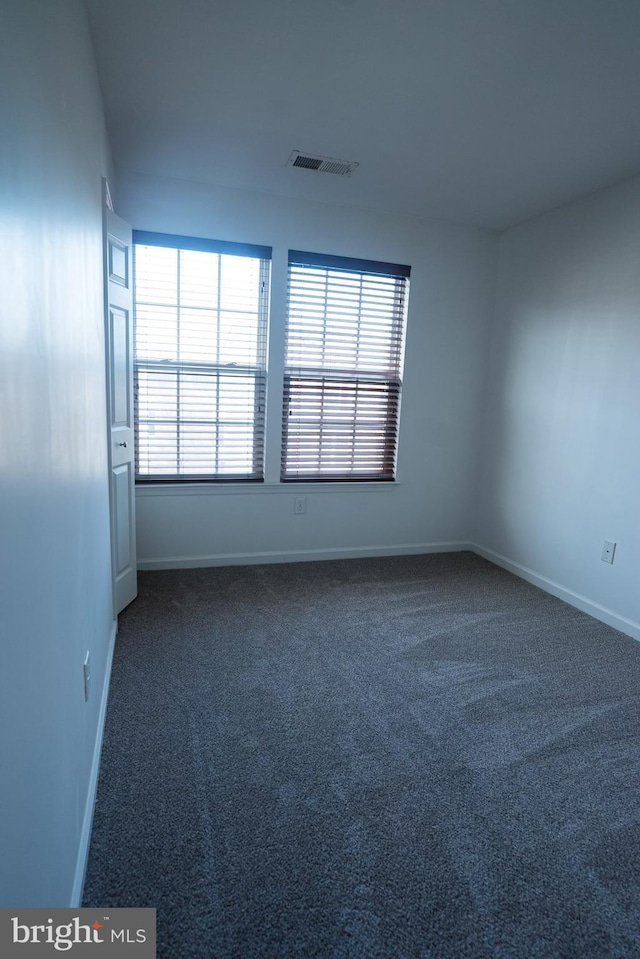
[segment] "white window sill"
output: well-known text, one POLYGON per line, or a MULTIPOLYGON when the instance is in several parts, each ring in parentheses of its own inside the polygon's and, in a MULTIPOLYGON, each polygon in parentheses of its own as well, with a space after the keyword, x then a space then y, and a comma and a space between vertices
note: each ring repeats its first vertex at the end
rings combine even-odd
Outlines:
POLYGON ((350 482, 294 483, 190 483, 164 483, 160 484, 146 483, 136 485, 136 496, 145 498, 155 496, 186 496, 203 495, 207 496, 230 495, 300 495, 326 493, 353 493, 388 492, 402 484, 397 481, 350 482))

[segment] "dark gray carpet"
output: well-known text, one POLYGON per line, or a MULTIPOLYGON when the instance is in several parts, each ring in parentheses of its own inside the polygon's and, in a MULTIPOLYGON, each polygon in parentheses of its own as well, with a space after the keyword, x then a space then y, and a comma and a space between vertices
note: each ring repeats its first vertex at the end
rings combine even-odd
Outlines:
POLYGON ((399 558, 142 573, 139 598, 120 619, 84 905, 158 907, 158 955, 164 959, 308 959, 485 959, 623 959, 640 956, 640 645, 470 553, 399 558))

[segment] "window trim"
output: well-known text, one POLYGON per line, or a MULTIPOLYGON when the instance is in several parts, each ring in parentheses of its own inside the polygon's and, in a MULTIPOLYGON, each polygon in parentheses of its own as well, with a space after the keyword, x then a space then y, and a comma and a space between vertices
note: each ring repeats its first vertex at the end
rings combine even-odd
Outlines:
POLYGON ((351 272, 359 274, 368 274, 409 279, 411 274, 411 266, 380 261, 347 257, 294 250, 288 250, 288 265, 303 266, 314 266, 322 268, 339 270, 345 272, 351 272))
POLYGON ((268 260, 272 260, 272 247, 268 246, 187 236, 138 230, 133 229, 132 234, 132 240, 133 246, 137 245, 156 246, 165 248, 190 250, 197 252, 206 252, 239 256, 268 260))

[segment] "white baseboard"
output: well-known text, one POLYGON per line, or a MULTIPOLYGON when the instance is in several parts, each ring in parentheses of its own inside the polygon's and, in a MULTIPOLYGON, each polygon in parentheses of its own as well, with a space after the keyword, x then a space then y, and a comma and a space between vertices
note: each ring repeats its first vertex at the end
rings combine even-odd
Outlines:
POLYGON ((400 544, 385 546, 349 547, 303 550, 221 554, 156 558, 138 558, 138 570, 152 570, 262 564, 299 562, 401 555, 409 555, 467 550, 474 549, 470 543, 453 541, 440 543, 400 544))
POLYGON ((70 906, 75 909, 81 906, 84 883, 88 859, 98 782, 102 744, 105 724, 110 681, 117 629, 117 620, 114 620, 112 628, 107 653, 107 658, 98 719, 97 728, 86 803, 70 906))
POLYGON ((490 561, 562 600, 640 642, 640 624, 626 618, 578 593, 571 590, 531 569, 511 560, 507 557, 474 543, 468 545, 472 551, 490 561))

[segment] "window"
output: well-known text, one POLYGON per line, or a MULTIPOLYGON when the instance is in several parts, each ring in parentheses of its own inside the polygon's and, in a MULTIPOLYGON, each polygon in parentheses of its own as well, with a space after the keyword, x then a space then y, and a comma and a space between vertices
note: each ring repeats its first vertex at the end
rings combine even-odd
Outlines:
POLYGON ((282 481, 369 481, 394 479, 401 384, 404 330, 410 267, 294 251, 289 251, 289 294, 284 389, 281 477, 282 481))
POLYGON ((136 479, 140 481, 218 481, 259 480, 263 478, 268 292, 271 249, 176 236, 134 231, 134 299, 135 317, 134 358, 136 445, 136 479))

